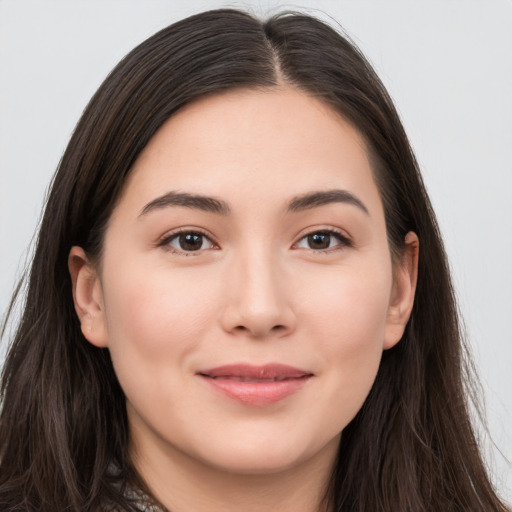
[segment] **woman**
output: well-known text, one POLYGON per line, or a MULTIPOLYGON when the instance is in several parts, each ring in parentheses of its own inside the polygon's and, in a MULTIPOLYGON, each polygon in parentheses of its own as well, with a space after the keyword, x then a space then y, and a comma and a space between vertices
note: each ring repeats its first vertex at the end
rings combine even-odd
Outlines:
POLYGON ((112 72, 90 102, 64 154, 50 193, 31 272, 25 310, 5 365, 0 430, 0 502, 4 510, 303 510, 307 511, 504 510, 486 475, 468 416, 464 360, 450 278, 436 222, 403 128, 389 97, 370 66, 354 46, 321 22, 304 15, 278 15, 263 23, 239 11, 221 10, 196 15, 162 30, 133 50, 112 72))

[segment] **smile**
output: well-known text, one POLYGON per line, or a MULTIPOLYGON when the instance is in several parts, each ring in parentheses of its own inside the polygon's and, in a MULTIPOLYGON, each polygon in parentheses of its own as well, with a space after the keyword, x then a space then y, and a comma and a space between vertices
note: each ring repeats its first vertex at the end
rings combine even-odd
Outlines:
POLYGON ((312 373, 285 365, 279 364, 270 364, 262 366, 255 366, 242 364, 218 367, 196 373, 215 391, 225 396, 235 400, 245 405, 254 406, 264 406, 276 403, 299 391, 313 375, 312 373))

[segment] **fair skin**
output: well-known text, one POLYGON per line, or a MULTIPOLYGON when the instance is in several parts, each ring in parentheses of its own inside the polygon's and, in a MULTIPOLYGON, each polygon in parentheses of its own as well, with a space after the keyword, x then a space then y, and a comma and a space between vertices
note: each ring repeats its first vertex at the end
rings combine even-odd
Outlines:
POLYGON ((321 497, 334 463, 341 432, 359 410, 375 379, 382 353, 399 342, 413 306, 419 241, 413 233, 407 234, 402 260, 393 265, 387 241, 383 209, 362 138, 345 120, 319 101, 288 87, 272 89, 231 91, 205 98, 185 107, 162 126, 137 159, 107 227, 101 263, 94 266, 80 246, 72 248, 69 259, 75 303, 85 337, 97 347, 107 347, 126 397, 133 459, 138 470, 156 497, 173 512, 234 511, 256 512, 269 510, 309 512, 319 510, 321 497), (255 366, 278 364, 301 370, 289 393, 282 382, 212 376, 210 369, 239 364, 255 366), (176 194, 212 197, 213 202, 176 194))

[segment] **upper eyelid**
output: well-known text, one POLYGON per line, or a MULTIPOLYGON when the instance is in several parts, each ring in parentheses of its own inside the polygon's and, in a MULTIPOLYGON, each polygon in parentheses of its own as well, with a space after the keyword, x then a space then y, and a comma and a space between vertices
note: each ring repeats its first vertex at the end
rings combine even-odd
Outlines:
POLYGON ((213 236, 202 228, 194 227, 187 227, 183 228, 177 228, 174 230, 168 231, 158 239, 157 244, 164 244, 175 237, 185 233, 197 233, 205 237, 213 243, 213 244, 218 245, 213 236))
POLYGON ((339 237, 351 243, 352 243, 352 236, 345 232, 345 231, 338 228, 330 227, 316 227, 314 228, 308 228, 297 235, 294 244, 298 243, 301 240, 306 237, 316 233, 329 233, 339 237))
POLYGON ((342 232, 342 230, 336 229, 332 228, 325 228, 313 229, 298 237, 296 241, 292 244, 292 249, 299 251, 305 251, 309 254, 336 254, 347 249, 354 248, 354 243, 352 237, 342 232), (332 247, 324 248, 318 248, 298 247, 298 244, 307 237, 316 233, 325 233, 335 237, 338 239, 339 243, 332 247))

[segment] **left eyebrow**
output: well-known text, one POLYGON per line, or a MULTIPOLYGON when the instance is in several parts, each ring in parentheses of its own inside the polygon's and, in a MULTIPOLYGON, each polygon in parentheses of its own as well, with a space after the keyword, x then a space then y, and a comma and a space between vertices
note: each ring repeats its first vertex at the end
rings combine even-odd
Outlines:
POLYGON ((141 217, 152 211, 174 206, 190 208, 212 213, 223 215, 229 214, 230 210, 229 205, 224 201, 211 197, 196 194, 182 193, 171 191, 151 201, 143 207, 139 217, 141 217))
POLYGON ((369 215, 369 211, 362 201, 353 194, 346 190, 334 189, 334 190, 314 192, 296 197, 291 200, 288 206, 288 212, 299 212, 326 205, 333 203, 345 203, 355 206, 361 210, 366 214, 369 215))

